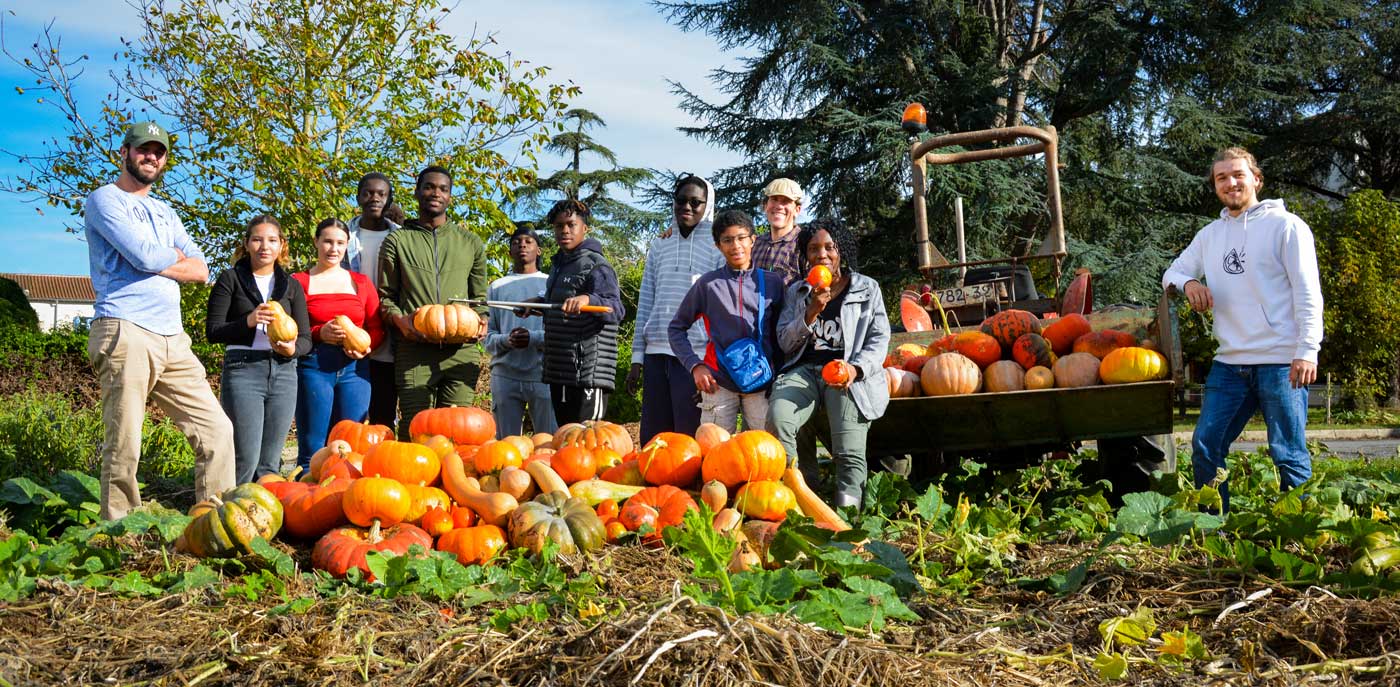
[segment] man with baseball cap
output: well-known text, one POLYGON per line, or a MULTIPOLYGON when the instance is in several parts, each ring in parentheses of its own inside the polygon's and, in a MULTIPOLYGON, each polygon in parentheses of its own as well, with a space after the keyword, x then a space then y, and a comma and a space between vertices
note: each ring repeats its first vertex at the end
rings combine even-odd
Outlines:
POLYGON ((752 252, 754 267, 779 273, 785 284, 790 284, 801 277, 797 241, 798 233, 797 218, 800 212, 804 192, 796 181, 786 178, 778 178, 769 183, 764 190, 765 201, 763 207, 764 213, 769 223, 770 231, 757 237, 752 252))
POLYGON ((104 427, 102 453, 100 516, 105 519, 118 519, 141 505, 137 477, 146 400, 151 397, 188 438, 195 453, 195 499, 199 502, 234 486, 233 429, 208 384, 204 366, 193 354, 180 317, 180 283, 206 283, 209 273, 203 254, 171 207, 150 195, 151 185, 159 179, 167 161, 171 141, 166 130, 152 121, 131 124, 119 151, 122 167, 119 179, 90 193, 84 205, 85 234, 89 249, 91 279, 96 293, 95 316, 89 332, 88 357, 99 379, 104 427))

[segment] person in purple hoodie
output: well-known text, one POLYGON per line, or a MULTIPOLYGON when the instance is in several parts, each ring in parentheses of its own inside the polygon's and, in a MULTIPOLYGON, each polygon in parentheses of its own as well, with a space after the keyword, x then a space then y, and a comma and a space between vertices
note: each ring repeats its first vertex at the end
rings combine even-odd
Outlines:
POLYGON ((777 347, 776 323, 783 304, 784 280, 781 272, 754 269, 752 262, 755 231, 751 218, 741 211, 728 210, 719 214, 712 223, 713 240, 727 262, 724 266, 701 275, 684 296, 668 328, 668 337, 673 351, 684 368, 690 371, 696 387, 701 393, 701 422, 716 424, 733 434, 737 429, 738 414, 742 406, 745 430, 765 428, 768 404, 767 395, 781 360, 777 347), (744 389, 719 362, 720 354, 742 339, 757 339, 768 365, 767 382, 752 382, 753 388, 744 389), (689 341, 688 332, 696 320, 703 320, 709 338, 702 360, 689 341))

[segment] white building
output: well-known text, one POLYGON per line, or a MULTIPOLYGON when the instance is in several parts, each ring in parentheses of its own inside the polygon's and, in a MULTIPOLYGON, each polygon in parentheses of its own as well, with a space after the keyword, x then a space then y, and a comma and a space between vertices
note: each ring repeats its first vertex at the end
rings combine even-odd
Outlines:
POLYGON ((38 316, 40 328, 46 331, 61 325, 72 325, 89 321, 94 313, 95 293, 89 276, 82 276, 0 273, 0 277, 15 281, 23 290, 38 316))

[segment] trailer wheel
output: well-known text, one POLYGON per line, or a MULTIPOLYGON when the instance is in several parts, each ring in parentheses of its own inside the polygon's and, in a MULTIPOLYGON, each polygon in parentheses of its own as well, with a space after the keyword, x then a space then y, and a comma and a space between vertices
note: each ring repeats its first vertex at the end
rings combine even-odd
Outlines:
POLYGON ((1098 439, 1099 465, 1100 476, 1110 482, 1113 486, 1109 495, 1110 500, 1115 506, 1121 504, 1123 495, 1153 489, 1153 472, 1159 471, 1166 475, 1174 474, 1176 467, 1175 439, 1172 434, 1106 439, 1098 439))

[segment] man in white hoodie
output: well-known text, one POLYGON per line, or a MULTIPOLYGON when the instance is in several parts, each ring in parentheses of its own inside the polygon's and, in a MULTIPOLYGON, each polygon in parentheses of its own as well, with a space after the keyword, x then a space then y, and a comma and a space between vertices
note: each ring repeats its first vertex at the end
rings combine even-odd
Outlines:
MULTIPOLYGON (((1312 231, 1302 219, 1286 210, 1281 199, 1258 200, 1264 178, 1253 156, 1241 147, 1218 151, 1211 166, 1211 181, 1224 207, 1219 218, 1200 230, 1163 276, 1163 288, 1176 286, 1196 311, 1213 311, 1214 334, 1219 346, 1207 379, 1200 419, 1193 434, 1193 476, 1198 487, 1214 480, 1218 469, 1225 469, 1229 448, 1257 409, 1264 414, 1270 452, 1284 492, 1296 487, 1312 476, 1311 456, 1305 444, 1307 385, 1315 381, 1317 358, 1323 336, 1323 301, 1312 231)), ((1221 485, 1222 510, 1229 510, 1228 487, 1221 485)))

